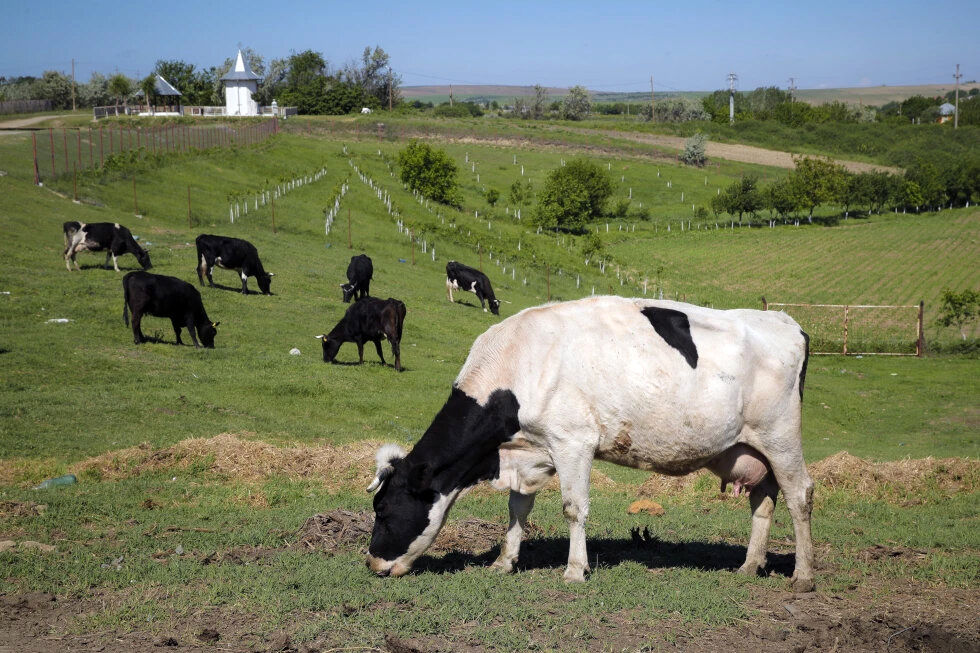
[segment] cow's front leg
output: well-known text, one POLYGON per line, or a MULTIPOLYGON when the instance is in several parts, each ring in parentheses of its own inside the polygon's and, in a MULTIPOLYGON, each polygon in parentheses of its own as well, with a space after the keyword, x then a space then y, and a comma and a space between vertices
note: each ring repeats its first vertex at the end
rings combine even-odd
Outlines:
POLYGON ((115 253, 111 253, 113 254, 111 256, 114 269, 116 272, 120 272, 120 270, 117 264, 117 257, 115 253))
POLYGON ((452 286, 451 282, 447 279, 446 285, 447 293, 448 300, 452 303, 453 302, 452 291, 452 286))
POLYGON ((175 334, 176 344, 178 345, 182 345, 181 333, 181 329, 182 325, 176 318, 171 318, 172 326, 175 334))
POLYGON ((358 349, 359 361, 360 364, 363 364, 364 341, 358 340, 356 343, 358 349))
POLYGON ((110 257, 112 257, 112 253, 110 249, 109 251, 106 252, 106 256, 104 264, 104 269, 108 270, 109 268, 110 257))
POLYGON ((534 504, 535 494, 523 494, 511 490, 508 504, 509 510, 509 526, 501 546, 501 551, 498 557, 491 567, 504 573, 509 573, 513 571, 514 565, 518 558, 524 531, 527 524, 527 518, 534 504))
POLYGON ((562 450, 553 452, 554 464, 560 480, 563 510, 569 529, 569 556, 564 576, 565 582, 584 582, 586 573, 590 571, 587 554, 585 524, 589 509, 590 476, 592 463, 592 453, 579 447, 569 447, 567 442, 559 443, 562 450))
POLYGON ((243 270, 240 274, 242 283, 242 292, 243 296, 248 294, 247 287, 247 279, 248 277, 243 270))
MULTIPOLYGON (((192 318, 188 318, 186 322, 186 326, 192 340, 193 344, 195 348, 201 348, 201 345, 199 343, 196 332, 196 324, 192 318)), ((179 340, 177 344, 181 344, 179 340)))
POLYGON ((373 341, 377 351, 380 360, 382 365, 386 364, 383 354, 381 343, 381 339, 380 338, 373 341))

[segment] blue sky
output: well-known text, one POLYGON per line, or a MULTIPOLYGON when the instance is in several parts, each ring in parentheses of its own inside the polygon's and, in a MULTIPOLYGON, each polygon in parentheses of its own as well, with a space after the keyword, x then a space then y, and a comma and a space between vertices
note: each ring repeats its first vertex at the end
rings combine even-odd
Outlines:
POLYGON ((388 2, 354 1, 292 2, 288 0, 225 2, 166 0, 156 2, 7 0, 0 32, 0 75, 39 74, 48 69, 70 72, 72 57, 76 60, 76 78, 85 82, 92 71, 147 75, 157 59, 181 59, 202 68, 221 64, 240 44, 252 47, 267 60, 310 49, 321 52, 334 68, 358 56, 366 45, 379 45, 387 51, 404 84, 541 84, 551 86, 584 85, 596 91, 648 91, 650 74, 660 90, 704 90, 724 87, 727 72, 736 72, 743 90, 765 85, 786 86, 788 78, 795 77, 800 88, 938 83, 951 83, 954 65, 960 62, 965 81, 980 78, 980 1, 892 1, 752 2, 693 0, 679 2, 577 1, 388 2))

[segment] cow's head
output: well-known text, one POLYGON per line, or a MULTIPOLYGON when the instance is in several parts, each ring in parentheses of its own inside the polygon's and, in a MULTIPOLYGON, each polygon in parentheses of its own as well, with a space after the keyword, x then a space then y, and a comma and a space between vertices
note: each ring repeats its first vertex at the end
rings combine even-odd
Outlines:
POLYGON ((260 291, 264 294, 269 295, 271 294, 270 288, 271 284, 271 280, 275 273, 268 272, 270 273, 264 273, 257 276, 257 280, 260 291))
POLYGON ((367 491, 377 491, 373 500, 375 519, 366 562, 369 569, 382 576, 402 576, 410 571, 412 564, 431 545, 442 526, 456 492, 446 496, 432 489, 432 471, 429 463, 405 461, 405 451, 396 445, 385 445, 377 453, 377 473, 367 491))
POLYGON ((212 322, 205 325, 198 325, 197 330, 198 336, 204 348, 214 348, 214 340, 217 332, 217 328, 220 322, 212 322))
POLYGON ((491 299, 488 301, 489 305, 490 312, 495 315, 499 315, 500 300, 495 299, 491 299))
POLYGON ((147 250, 142 248, 137 247, 136 256, 137 260, 144 270, 149 270, 152 266, 149 254, 147 250))
POLYGON ((349 303, 351 300, 355 290, 355 285, 348 283, 339 285, 342 290, 344 303, 349 303))
POLYGON ((343 343, 341 340, 332 338, 326 334, 314 336, 322 342, 323 362, 333 362, 338 352, 340 347, 343 343))

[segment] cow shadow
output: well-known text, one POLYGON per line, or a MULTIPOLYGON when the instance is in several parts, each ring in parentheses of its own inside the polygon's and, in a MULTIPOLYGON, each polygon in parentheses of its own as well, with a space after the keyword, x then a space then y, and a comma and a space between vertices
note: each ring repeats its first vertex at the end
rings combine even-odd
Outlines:
MULTIPOLYGON (((240 285, 236 286, 225 285, 217 282, 213 284, 207 284, 200 287, 208 288, 212 288, 224 291, 233 292, 238 294, 242 294, 242 290, 240 285)), ((261 291, 251 289, 247 289, 244 294, 249 295, 262 295, 261 291)), ((269 296, 273 296, 276 294, 270 291, 269 296)))
MULTIPOLYGON (((114 268, 111 265, 107 267, 97 263, 90 263, 88 264, 79 264, 78 271, 95 270, 101 270, 111 272, 115 272, 114 268)), ((120 272, 135 271, 143 270, 142 266, 137 265, 133 266, 119 265, 120 272)))
POLYGON ((480 307, 470 302, 459 299, 457 299, 452 302, 455 304, 457 304, 472 308, 480 308, 480 307))
MULTIPOLYGON (((744 563, 747 551, 745 546, 699 540, 674 542, 661 540, 637 529, 632 532, 630 538, 588 538, 589 561, 595 571, 597 559, 600 567, 617 566, 625 562, 636 562, 650 569, 686 568, 707 571, 735 571, 744 563)), ((563 569, 567 562, 569 541, 567 537, 530 538, 522 543, 520 558, 515 564, 515 571, 525 571, 539 569, 563 569)), ((413 567, 413 573, 456 573, 471 567, 490 566, 500 553, 500 544, 481 554, 454 550, 441 557, 422 556, 413 567)), ((791 577, 795 563, 795 554, 768 552, 767 567, 759 574, 791 577)))

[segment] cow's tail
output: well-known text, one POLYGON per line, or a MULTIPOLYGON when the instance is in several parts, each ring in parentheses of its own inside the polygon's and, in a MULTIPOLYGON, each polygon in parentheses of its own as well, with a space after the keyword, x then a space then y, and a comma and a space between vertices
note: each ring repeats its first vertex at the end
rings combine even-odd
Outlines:
POLYGON ((124 301, 123 316, 124 322, 127 327, 129 326, 129 320, 128 303, 129 297, 128 286, 125 277, 123 281, 124 293, 124 301))
POLYGON ((808 334, 801 329, 800 332, 804 341, 803 360, 799 374, 799 394, 802 402, 803 396, 804 386, 810 349, 810 338, 808 334))

